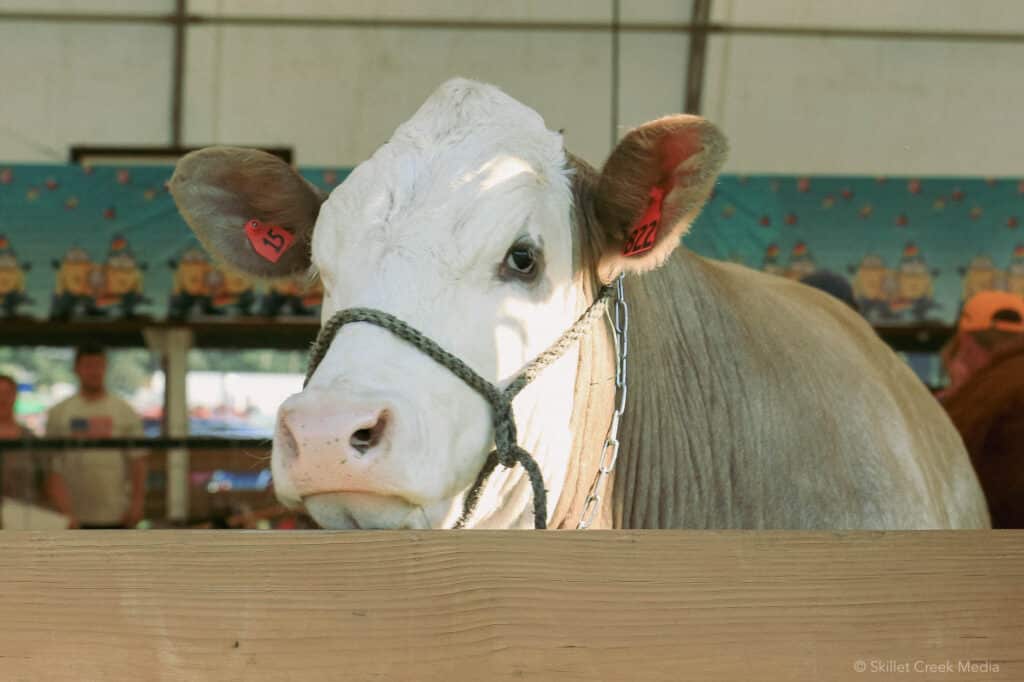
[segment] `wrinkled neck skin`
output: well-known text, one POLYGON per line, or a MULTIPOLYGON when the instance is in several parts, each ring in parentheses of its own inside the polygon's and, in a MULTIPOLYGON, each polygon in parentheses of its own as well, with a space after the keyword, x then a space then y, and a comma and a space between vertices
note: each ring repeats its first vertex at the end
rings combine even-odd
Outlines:
MULTIPOLYGON (((709 330, 720 310, 710 298, 702 262, 680 247, 661 268, 639 277, 625 276, 624 291, 629 308, 629 343, 631 360, 627 376, 628 395, 619 432, 620 450, 617 466, 606 483, 601 508, 591 528, 677 528, 687 519, 700 525, 705 519, 689 507, 712 506, 713 488, 730 486, 730 465, 716 467, 711 455, 712 429, 732 420, 730 411, 717 409, 715 418, 674 427, 675 411, 667 410, 655 397, 690 395, 702 410, 714 409, 716 387, 709 356, 727 362, 709 330), (716 480, 713 486, 692 479, 703 471, 716 480), (691 301, 689 306, 665 305, 672 300, 691 301)), ((555 512, 551 528, 575 528, 598 469, 600 457, 615 407, 616 348, 606 321, 581 343, 573 416, 574 445, 564 493, 555 512)), ((599 240, 607 231, 599 227, 592 200, 599 174, 583 161, 569 157, 575 172, 574 184, 576 237, 582 273, 581 285, 590 301, 601 287, 598 264, 607 246, 599 240)), ((728 441, 732 426, 722 429, 718 439, 728 441)))
POLYGON ((880 343, 867 322, 824 293, 733 265, 708 261, 680 247, 660 269, 625 281, 630 308, 629 402, 620 427, 621 448, 615 476, 613 523, 616 528, 877 529, 985 527, 985 514, 974 476, 955 431, 937 403, 898 356, 880 343))
POLYGON ((630 307, 628 401, 620 427, 620 453, 616 471, 612 521, 615 528, 731 527, 737 525, 716 517, 712 509, 728 509, 733 503, 735 440, 735 414, 723 402, 729 392, 722 383, 734 378, 734 372, 715 373, 714 366, 730 366, 730 349, 719 342, 714 333, 720 310, 707 295, 708 286, 699 261, 681 246, 660 269, 639 277, 625 279, 630 307), (667 301, 687 301, 686 306, 658 304, 667 301))

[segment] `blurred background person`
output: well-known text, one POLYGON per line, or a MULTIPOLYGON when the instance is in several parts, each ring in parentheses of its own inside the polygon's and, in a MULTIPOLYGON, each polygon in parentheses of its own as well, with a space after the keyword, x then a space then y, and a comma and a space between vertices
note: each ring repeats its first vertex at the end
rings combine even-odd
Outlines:
MULTIPOLYGON (((70 527, 93 528, 134 528, 143 517, 146 477, 146 462, 142 451, 123 449, 91 449, 54 454, 46 487, 48 495, 56 509, 70 518, 70 527)), ((143 438, 143 422, 128 403, 106 389, 106 354, 102 347, 95 345, 83 345, 76 350, 74 370, 79 382, 79 391, 50 409, 47 418, 46 431, 47 437, 86 439, 122 438, 143 438)))
POLYGON ((0 440, 9 439, 19 439, 31 435, 30 430, 18 423, 15 417, 15 407, 17 400, 18 386, 16 381, 11 376, 4 374, 0 374, 0 440))
POLYGON ((859 314, 861 312, 854 296, 852 285, 843 277, 827 270, 819 270, 800 278, 800 282, 823 291, 844 302, 859 314))
POLYGON ((949 386, 939 397, 964 440, 987 497, 994 528, 1024 528, 1024 298, 1007 292, 988 291, 973 296, 964 306, 955 337, 943 352, 943 362, 950 379, 949 386))
MULTIPOLYGON (((0 451, 0 497, 13 498, 31 502, 36 500, 39 496, 42 468, 42 463, 35 454, 28 450, 0 451)), ((18 384, 10 375, 0 374, 0 440, 19 440, 33 437, 31 431, 16 420, 15 412, 18 390, 18 384)))

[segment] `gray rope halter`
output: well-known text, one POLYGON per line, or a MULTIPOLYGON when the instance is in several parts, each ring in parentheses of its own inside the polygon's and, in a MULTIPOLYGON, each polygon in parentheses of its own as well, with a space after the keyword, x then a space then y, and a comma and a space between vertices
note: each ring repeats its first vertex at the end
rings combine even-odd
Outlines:
POLYGON ((614 290, 612 285, 602 287, 593 303, 558 340, 526 366, 503 391, 483 378, 464 362, 403 321, 383 311, 365 308, 355 308, 339 311, 321 329, 311 351, 311 356, 303 387, 307 384, 327 352, 338 330, 345 325, 354 322, 365 322, 384 328, 415 347, 449 370, 484 398, 491 406, 494 429, 495 448, 488 456, 475 482, 466 495, 462 512, 454 528, 462 528, 473 513, 485 483, 498 464, 510 469, 520 463, 529 476, 533 493, 534 524, 536 529, 546 529, 547 507, 543 478, 535 459, 518 444, 512 404, 515 397, 545 368, 556 360, 589 329, 593 321, 602 315, 614 290))

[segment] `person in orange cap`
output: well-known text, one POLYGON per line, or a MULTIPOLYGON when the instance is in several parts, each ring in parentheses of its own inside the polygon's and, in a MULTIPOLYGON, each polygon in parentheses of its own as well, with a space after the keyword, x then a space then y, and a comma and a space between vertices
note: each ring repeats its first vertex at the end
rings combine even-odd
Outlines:
POLYGON ((1012 344, 1020 339, 1020 334, 1024 333, 1024 297, 1001 291, 984 291, 971 297, 963 307, 955 336, 942 352, 942 361, 951 382, 942 395, 952 395, 969 376, 989 363, 993 355, 1008 344, 1012 344))
POLYGON ((995 528, 1024 528, 1024 297, 1007 292, 987 291, 975 295, 964 306, 954 339, 943 352, 943 361, 951 382, 940 398, 966 445, 986 496, 995 528))

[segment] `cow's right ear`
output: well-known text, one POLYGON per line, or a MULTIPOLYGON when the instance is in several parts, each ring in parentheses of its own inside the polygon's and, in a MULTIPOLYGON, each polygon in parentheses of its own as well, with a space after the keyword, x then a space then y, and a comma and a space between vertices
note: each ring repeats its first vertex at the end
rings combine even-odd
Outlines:
POLYGON ((179 211, 203 245, 214 257, 240 272, 263 279, 276 279, 301 273, 310 267, 312 233, 325 195, 299 175, 297 171, 278 157, 258 150, 227 147, 213 147, 190 153, 179 160, 169 186, 179 211))

